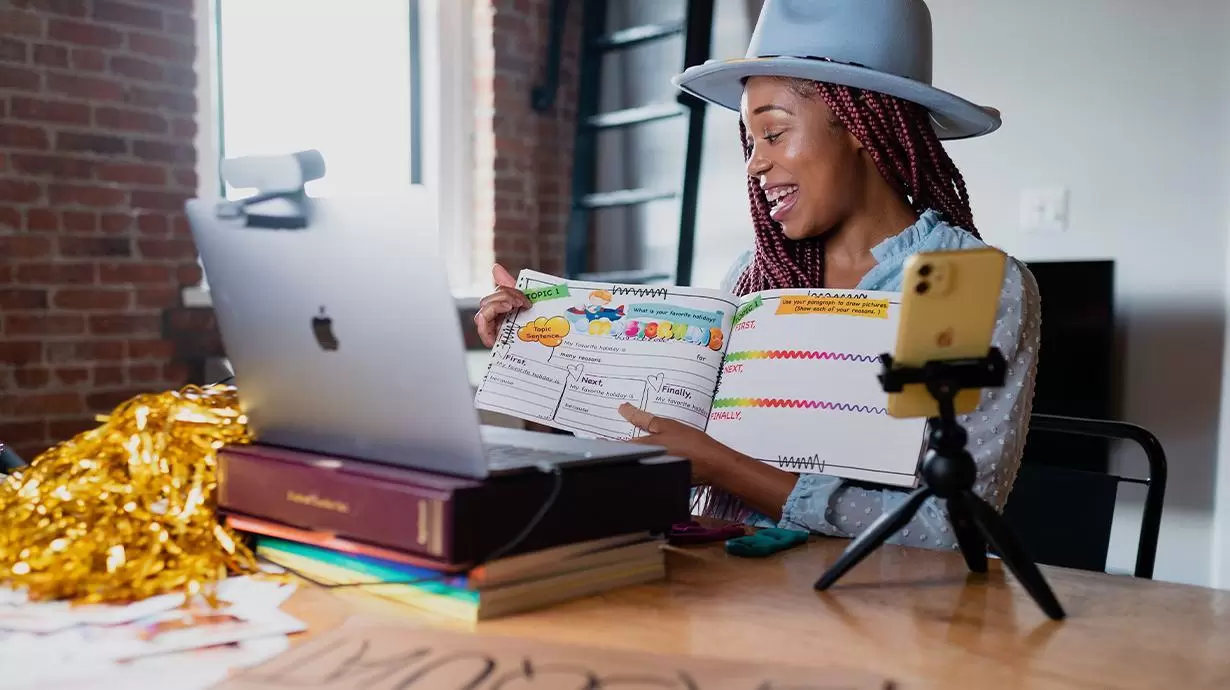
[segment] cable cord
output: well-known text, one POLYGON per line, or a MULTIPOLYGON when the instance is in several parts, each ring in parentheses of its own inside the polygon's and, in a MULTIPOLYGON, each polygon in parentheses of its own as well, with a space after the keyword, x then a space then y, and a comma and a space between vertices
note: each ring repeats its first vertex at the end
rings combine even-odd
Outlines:
POLYGON ((503 557, 516 548, 533 532, 557 500, 562 486, 562 471, 555 465, 543 465, 538 468, 545 473, 551 474, 554 478, 550 492, 539 509, 522 530, 509 541, 478 561, 463 573, 439 573, 435 575, 407 580, 394 580, 374 582, 325 583, 292 568, 282 565, 267 557, 261 557, 272 564, 299 578, 326 589, 335 589, 391 585, 414 585, 442 580, 459 576, 468 576, 483 565, 503 557))

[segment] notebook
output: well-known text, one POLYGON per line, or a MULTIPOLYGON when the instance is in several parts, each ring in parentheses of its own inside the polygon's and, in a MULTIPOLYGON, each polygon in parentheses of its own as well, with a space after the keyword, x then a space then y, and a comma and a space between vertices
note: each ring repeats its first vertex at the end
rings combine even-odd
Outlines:
POLYGON ((629 440, 645 435, 620 416, 617 408, 625 402, 704 431, 735 450, 792 472, 825 474, 896 486, 916 486, 917 467, 925 446, 926 420, 892 418, 886 412, 887 395, 879 384, 880 354, 892 351, 897 325, 900 293, 851 290, 772 290, 739 297, 719 290, 674 286, 615 285, 565 279, 533 271, 522 271, 517 284, 530 298, 532 308, 515 311, 505 319, 475 400, 477 407, 594 438, 629 440))

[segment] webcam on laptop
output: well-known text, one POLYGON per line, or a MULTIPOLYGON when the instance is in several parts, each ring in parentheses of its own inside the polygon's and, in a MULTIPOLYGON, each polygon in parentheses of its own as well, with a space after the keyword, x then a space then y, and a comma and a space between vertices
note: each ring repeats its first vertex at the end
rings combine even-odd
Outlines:
POLYGON ((261 194, 302 192, 307 182, 323 178, 325 173, 325 162, 319 151, 313 149, 289 154, 239 157, 224 160, 221 165, 221 175, 226 182, 235 188, 259 190, 261 194))
POLYGON ((310 208, 305 190, 306 183, 324 177, 326 168, 323 157, 318 150, 312 149, 289 154, 239 157, 223 160, 221 167, 221 178, 230 186, 239 189, 255 189, 256 194, 242 199, 220 201, 216 212, 220 218, 244 218, 247 227, 269 229, 304 229, 309 225, 310 208))

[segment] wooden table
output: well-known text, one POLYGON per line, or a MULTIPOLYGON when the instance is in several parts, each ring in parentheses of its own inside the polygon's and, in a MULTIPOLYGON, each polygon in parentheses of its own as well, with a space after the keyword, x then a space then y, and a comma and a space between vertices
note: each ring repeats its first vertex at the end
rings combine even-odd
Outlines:
POLYGON ((817 538, 804 547, 761 561, 727 557, 719 546, 670 550, 668 582, 625 589, 527 614, 470 625, 434 619, 411 608, 354 592, 330 593, 305 587, 285 605, 318 633, 332 628, 352 613, 395 614, 418 622, 485 633, 618 649, 784 663, 850 667, 876 671, 907 687, 1036 688, 1230 688, 1230 592, 1047 567, 1043 571, 1069 615, 1064 622, 1049 621, 995 559, 988 575, 969 575, 959 554, 897 547, 882 547, 825 594, 812 590, 813 581, 849 542, 817 538))

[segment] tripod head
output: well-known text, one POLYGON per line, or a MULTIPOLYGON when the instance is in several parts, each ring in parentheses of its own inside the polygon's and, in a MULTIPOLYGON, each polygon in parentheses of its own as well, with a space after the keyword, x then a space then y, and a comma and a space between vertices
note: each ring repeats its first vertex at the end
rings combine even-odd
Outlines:
POLYGON ((938 404, 940 415, 930 420, 928 450, 921 467, 922 479, 938 497, 947 498, 973 485, 976 479, 976 469, 972 462, 957 461, 964 452, 969 435, 956 419, 954 400, 961 390, 1003 386, 1007 363, 998 348, 991 347, 986 357, 930 361, 920 367, 895 367, 892 355, 881 354, 882 372, 877 376, 883 388, 888 393, 900 392, 908 384, 923 384, 938 404))
POLYGON ((985 357, 930 361, 920 367, 896 367, 890 354, 881 354, 882 371, 877 377, 884 391, 890 393, 901 392, 907 384, 923 384, 940 405, 940 419, 955 418, 952 402, 961 390, 1003 386, 1005 378, 1006 362, 999 348, 991 347, 985 357))

